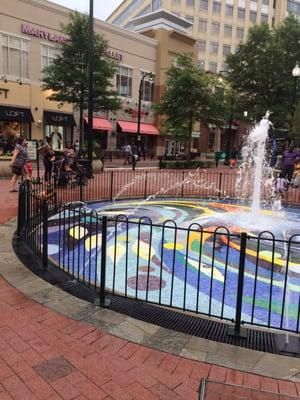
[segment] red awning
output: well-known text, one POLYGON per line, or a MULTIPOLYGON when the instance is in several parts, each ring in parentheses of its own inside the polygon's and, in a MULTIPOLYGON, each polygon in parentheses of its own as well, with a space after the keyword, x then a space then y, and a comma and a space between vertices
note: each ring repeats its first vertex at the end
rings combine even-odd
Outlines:
MULTIPOLYGON (((118 125, 119 125, 123 132, 133 133, 137 133, 137 125, 139 125, 135 122, 123 121, 118 121, 118 125)), ((152 135, 159 135, 159 131, 157 129, 154 125, 150 124, 141 123, 140 126, 140 132, 141 134, 152 135)))
MULTIPOLYGON (((99 130, 112 131, 113 129, 113 128, 110 122, 106 119, 98 117, 94 117, 93 120, 93 129, 95 130, 99 130)), ((86 117, 84 117, 85 122, 88 123, 88 118, 86 117)))

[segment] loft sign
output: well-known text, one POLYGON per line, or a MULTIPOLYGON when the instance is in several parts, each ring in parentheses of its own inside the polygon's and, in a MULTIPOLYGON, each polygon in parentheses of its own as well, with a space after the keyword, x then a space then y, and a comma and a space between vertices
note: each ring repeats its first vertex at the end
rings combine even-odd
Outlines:
POLYGON ((19 111, 9 110, 11 111, 5 110, 5 116, 10 117, 20 117, 24 118, 25 114, 25 113, 21 111, 19 111))
POLYGON ((58 115, 54 115, 50 118, 52 118, 52 121, 56 123, 63 122, 67 123, 68 121, 68 117, 58 115))
POLYGON ((36 28, 30 25, 23 24, 22 23, 21 28, 22 33, 27 35, 32 36, 54 42, 62 44, 67 42, 67 38, 65 36, 61 36, 56 34, 53 34, 45 30, 36 28))

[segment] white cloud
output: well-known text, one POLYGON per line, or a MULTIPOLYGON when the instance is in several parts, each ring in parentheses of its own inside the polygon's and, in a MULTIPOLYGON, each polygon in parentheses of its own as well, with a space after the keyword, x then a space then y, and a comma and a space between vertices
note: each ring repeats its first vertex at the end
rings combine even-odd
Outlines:
MULTIPOLYGON (((105 20, 118 5, 121 4, 122 0, 111 0, 107 1, 99 0, 94 0, 94 16, 99 19, 105 20)), ((75 10, 75 9, 79 11, 88 13, 89 9, 89 0, 50 0, 51 2, 56 3, 69 8, 75 10)))

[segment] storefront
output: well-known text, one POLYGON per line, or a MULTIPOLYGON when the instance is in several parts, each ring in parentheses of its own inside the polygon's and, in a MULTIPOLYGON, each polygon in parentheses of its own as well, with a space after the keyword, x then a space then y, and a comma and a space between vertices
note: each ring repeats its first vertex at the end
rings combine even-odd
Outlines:
MULTIPOLYGON (((107 150, 108 146, 108 135, 113 129, 113 128, 111 124, 107 119, 99 117, 94 117, 93 120, 93 137, 94 147, 95 151, 99 150, 100 151, 107 150)), ((84 117, 84 120, 85 132, 87 132, 88 124, 88 117, 84 117)))
POLYGON ((64 148, 67 142, 73 143, 73 129, 76 125, 73 114, 67 113, 60 113, 56 112, 44 111, 43 117, 44 125, 44 138, 48 137, 52 137, 52 143, 54 149, 60 149, 64 148))
POLYGON ((149 154, 153 154, 157 143, 157 139, 159 132, 157 128, 152 124, 140 123, 140 132, 138 135, 138 125, 136 122, 122 121, 117 121, 117 149, 122 149, 126 143, 137 146, 137 148, 141 153, 145 152, 149 154))
POLYGON ((30 109, 18 107, 10 106, 6 106, 2 105, 0 108, 0 151, 3 153, 7 153, 12 151, 14 138, 18 136, 23 136, 30 141, 31 137, 31 123, 34 122, 32 114, 30 109))

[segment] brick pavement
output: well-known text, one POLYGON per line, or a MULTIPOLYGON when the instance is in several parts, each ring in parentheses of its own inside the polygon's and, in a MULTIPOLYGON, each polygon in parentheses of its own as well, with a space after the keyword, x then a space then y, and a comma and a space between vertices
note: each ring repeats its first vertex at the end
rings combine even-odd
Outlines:
MULTIPOLYGON (((198 389, 201 378, 208 378, 212 380, 255 388, 300 397, 300 383, 269 378, 207 363, 187 359, 142 346, 114 336, 87 324, 67 318, 32 300, 0 278, 0 400, 24 400, 28 399, 55 400, 59 399, 70 400, 96 400, 106 399, 125 400, 142 399, 181 400, 185 399, 192 400, 198 398, 198 389)), ((0 213, 2 222, 13 216, 16 210, 17 194, 7 194, 8 181, 0 181, 0 213)))

